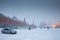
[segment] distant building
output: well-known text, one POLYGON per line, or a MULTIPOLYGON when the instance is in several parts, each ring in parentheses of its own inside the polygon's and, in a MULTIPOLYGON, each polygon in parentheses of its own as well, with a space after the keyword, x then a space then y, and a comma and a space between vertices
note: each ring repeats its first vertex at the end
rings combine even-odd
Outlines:
POLYGON ((37 28, 35 24, 34 26, 34 22, 33 20, 33 24, 29 25, 29 29, 33 29, 37 28))
POLYGON ((44 22, 41 22, 39 26, 39 28, 48 28, 49 30, 50 26, 47 26, 49 25, 44 22))
POLYGON ((36 28, 36 26, 32 24, 33 25, 31 25, 28 27, 32 29, 36 28))
POLYGON ((10 27, 11 28, 15 28, 22 27, 26 27, 27 26, 28 28, 28 23, 24 22, 26 21, 15 20, 16 18, 14 15, 13 19, 6 16, 1 13, 0 14, 0 28, 10 27))

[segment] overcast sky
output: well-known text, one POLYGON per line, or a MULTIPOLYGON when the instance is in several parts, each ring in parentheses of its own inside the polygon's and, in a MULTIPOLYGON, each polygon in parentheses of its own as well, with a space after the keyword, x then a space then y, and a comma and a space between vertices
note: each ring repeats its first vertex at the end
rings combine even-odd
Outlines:
POLYGON ((37 25, 39 25, 40 22, 43 22, 52 23, 60 20, 60 1, 56 0, 0 0, 0 13, 2 13, 7 16, 11 17, 16 16, 18 19, 23 21, 24 17, 26 18, 26 22, 30 24, 32 24, 34 20, 34 23, 37 25))

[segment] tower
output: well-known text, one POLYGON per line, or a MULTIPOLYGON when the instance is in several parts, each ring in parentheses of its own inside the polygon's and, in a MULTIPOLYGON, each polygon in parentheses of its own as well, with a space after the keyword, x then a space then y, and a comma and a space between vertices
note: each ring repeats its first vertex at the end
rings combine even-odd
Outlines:
POLYGON ((24 17, 24 23, 26 23, 26 19, 24 17))

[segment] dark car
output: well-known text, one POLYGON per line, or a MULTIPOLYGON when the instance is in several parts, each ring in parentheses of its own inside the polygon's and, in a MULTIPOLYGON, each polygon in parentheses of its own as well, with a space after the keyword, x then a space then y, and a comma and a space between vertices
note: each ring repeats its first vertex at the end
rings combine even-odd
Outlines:
POLYGON ((18 32, 11 29, 4 29, 0 31, 5 34, 16 34, 18 32))

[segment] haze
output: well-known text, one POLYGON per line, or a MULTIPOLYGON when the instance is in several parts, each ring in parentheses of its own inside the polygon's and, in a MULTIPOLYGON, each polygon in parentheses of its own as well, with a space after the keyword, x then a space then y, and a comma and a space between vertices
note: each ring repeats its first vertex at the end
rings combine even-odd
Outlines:
POLYGON ((56 0, 0 0, 0 13, 2 13, 7 16, 11 17, 16 16, 18 19, 23 21, 24 18, 26 18, 26 22, 30 24, 32 24, 34 20, 34 24, 37 25, 41 24, 40 23, 40 22, 53 23, 60 20, 60 1, 56 0))

